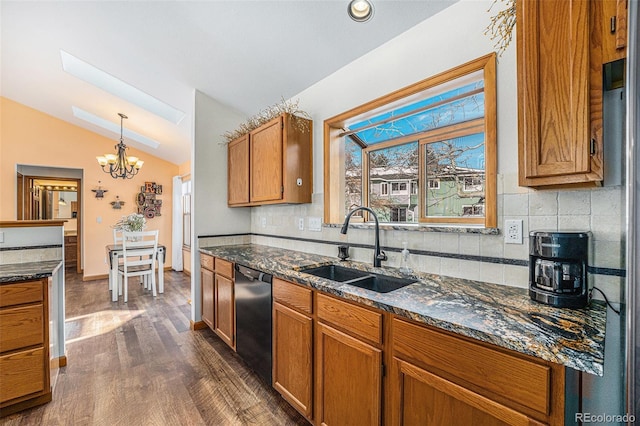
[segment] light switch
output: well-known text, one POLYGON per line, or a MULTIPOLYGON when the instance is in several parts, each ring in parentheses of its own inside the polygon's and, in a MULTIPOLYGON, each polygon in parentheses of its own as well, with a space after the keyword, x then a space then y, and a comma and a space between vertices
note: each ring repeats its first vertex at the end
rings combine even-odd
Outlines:
POLYGON ((96 219, 96 221, 98 224, 102 223, 102 217, 100 216, 99 215, 96 219))
POLYGON ((314 231, 318 232, 322 230, 322 221, 320 217, 309 217, 308 220, 308 228, 310 231, 314 231))

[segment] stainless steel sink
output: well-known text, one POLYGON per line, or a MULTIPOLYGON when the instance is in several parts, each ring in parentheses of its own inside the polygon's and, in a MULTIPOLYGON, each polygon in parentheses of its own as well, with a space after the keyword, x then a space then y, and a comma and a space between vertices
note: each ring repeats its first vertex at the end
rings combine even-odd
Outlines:
POLYGON ((328 279, 333 281, 342 282, 348 281, 369 276, 369 272, 353 269, 331 264, 332 265, 325 265, 301 270, 301 272, 328 279))
POLYGON ((306 273, 334 281, 359 287, 380 293, 387 293, 401 288, 416 282, 416 280, 396 277, 354 269, 331 264, 313 268, 301 269, 300 272, 306 273))

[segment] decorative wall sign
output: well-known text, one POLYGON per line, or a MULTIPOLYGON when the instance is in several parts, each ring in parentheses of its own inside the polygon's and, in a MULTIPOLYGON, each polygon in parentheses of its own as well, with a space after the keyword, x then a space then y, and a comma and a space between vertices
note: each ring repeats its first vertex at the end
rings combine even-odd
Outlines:
POLYGON ((136 200, 138 213, 143 215, 150 220, 156 216, 161 216, 161 212, 162 200, 157 199, 156 196, 162 194, 162 185, 158 185, 154 182, 145 182, 144 186, 140 188, 141 192, 137 194, 136 200))
POLYGON ((95 194, 95 198, 100 199, 101 199, 104 197, 104 193, 108 192, 108 190, 104 189, 100 186, 101 181, 98 181, 99 184, 97 189, 92 189, 92 192, 96 193, 95 194))
POLYGON ((116 196, 116 200, 111 202, 112 208, 115 209, 121 209, 124 204, 125 204, 123 201, 119 200, 119 196, 116 196))

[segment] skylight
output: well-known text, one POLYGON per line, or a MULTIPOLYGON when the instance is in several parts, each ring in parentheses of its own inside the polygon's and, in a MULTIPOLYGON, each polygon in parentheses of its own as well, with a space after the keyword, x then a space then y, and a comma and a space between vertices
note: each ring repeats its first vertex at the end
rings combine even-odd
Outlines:
MULTIPOLYGON (((120 124, 111 122, 86 111, 76 106, 72 106, 74 116, 102 128, 118 134, 120 133, 120 124)), ((155 149, 159 147, 160 143, 150 138, 125 128, 123 131, 123 136, 130 139, 151 147, 155 149)))
POLYGON ((87 63, 60 49, 63 69, 70 74, 118 97, 134 104, 175 124, 179 124, 184 117, 185 113, 147 94, 133 86, 87 63))

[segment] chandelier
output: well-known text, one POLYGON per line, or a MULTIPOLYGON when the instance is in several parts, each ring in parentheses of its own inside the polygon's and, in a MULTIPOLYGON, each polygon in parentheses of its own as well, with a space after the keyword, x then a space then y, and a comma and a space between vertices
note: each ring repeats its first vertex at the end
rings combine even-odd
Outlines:
POLYGON ((117 152, 116 154, 106 154, 102 156, 95 157, 105 173, 109 173, 113 179, 118 179, 116 178, 130 179, 138 173, 144 162, 133 156, 126 156, 127 147, 124 143, 123 138, 123 119, 129 118, 124 114, 118 113, 121 119, 121 135, 119 144, 115 145, 117 152))

